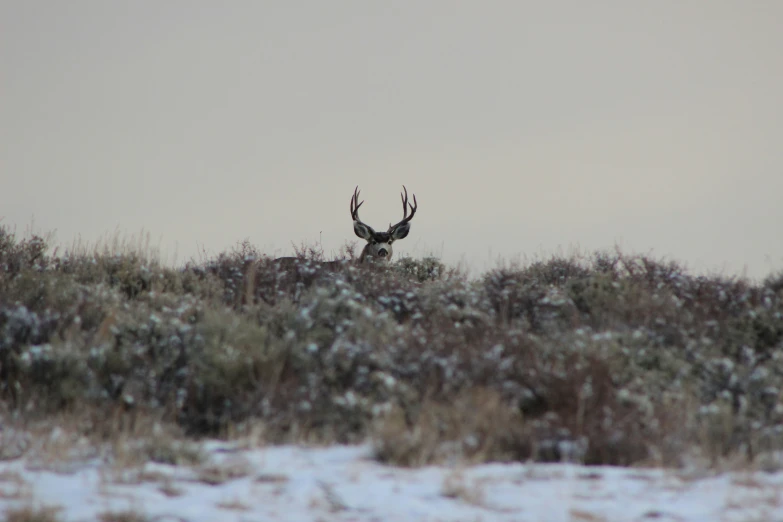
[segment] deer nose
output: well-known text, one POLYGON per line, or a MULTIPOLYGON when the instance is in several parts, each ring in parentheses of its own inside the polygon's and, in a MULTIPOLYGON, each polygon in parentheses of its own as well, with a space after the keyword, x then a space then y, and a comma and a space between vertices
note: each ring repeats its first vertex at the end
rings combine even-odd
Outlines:
POLYGON ((378 253, 379 257, 386 257, 388 254, 387 250, 383 248, 382 248, 378 250, 378 253))

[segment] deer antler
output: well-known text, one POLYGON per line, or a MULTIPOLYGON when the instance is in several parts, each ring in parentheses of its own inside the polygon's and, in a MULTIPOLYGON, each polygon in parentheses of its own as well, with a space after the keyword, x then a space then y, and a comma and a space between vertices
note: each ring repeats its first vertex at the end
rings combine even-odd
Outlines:
POLYGON ((359 201, 359 185, 356 185, 356 187, 353 191, 353 196, 351 196, 351 219, 357 221, 361 221, 359 218, 359 209, 362 205, 363 201, 357 205, 356 202, 359 201))
POLYGON ((403 219, 395 225, 390 225, 388 232, 391 233, 404 225, 408 224, 414 216, 417 209, 417 203, 415 194, 413 194, 413 204, 409 203, 407 191, 406 187, 403 184, 404 196, 401 192, 401 197, 404 214, 403 219), (410 207, 411 212, 408 216, 408 207, 410 207))
POLYGON ((358 203, 358 200, 360 192, 357 184, 354 194, 351 199, 350 206, 350 210, 352 219, 361 222, 360 217, 359 219, 358 213, 359 207, 365 202, 358 203))
POLYGON ((357 185, 354 194, 351 199, 350 208, 351 216, 354 222, 354 229, 359 237, 366 238, 367 233, 371 233, 374 234, 375 232, 370 226, 363 223, 359 217, 358 211, 364 201, 359 202, 359 198, 360 192, 357 185))

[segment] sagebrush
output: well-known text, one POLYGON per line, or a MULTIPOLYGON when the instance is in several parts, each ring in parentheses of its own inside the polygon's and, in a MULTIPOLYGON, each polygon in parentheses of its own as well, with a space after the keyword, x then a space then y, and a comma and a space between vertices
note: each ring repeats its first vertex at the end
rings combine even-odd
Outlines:
POLYGON ((523 265, 498 267, 474 279, 432 258, 404 259, 387 267, 363 267, 351 262, 326 264, 318 251, 303 249, 296 264, 285 270, 245 241, 231 251, 177 268, 167 267, 139 252, 102 252, 54 255, 40 236, 22 240, 0 227, 0 394, 4 415, 48 415, 86 404, 110 412, 150 411, 194 437, 234 434, 260 423, 268 442, 303 440, 354 442, 372 438, 379 458, 397 464, 416 465, 451 458, 472 460, 567 459, 596 464, 677 463, 695 451, 712 459, 739 454, 750 460, 783 450, 783 274, 773 274, 760 283, 719 275, 693 275, 674 262, 615 252, 553 257, 523 265))

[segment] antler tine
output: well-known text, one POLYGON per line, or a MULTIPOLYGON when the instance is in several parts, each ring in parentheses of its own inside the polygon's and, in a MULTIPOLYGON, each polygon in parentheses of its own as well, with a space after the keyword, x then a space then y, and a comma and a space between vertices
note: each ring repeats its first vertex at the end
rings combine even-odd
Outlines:
POLYGON ((352 196, 351 201, 350 210, 352 219, 361 222, 358 215, 358 211, 364 201, 360 202, 358 201, 360 193, 358 189, 358 184, 355 189, 354 195, 352 196))
POLYGON ((407 191, 406 187, 403 184, 404 193, 405 194, 401 193, 401 198, 404 212, 403 219, 395 225, 390 225, 390 231, 400 226, 409 222, 413 218, 415 213, 417 209, 417 203, 415 193, 413 196, 414 203, 412 206, 409 202, 407 191), (408 207, 410 207, 411 212, 408 216, 408 207))
MULTIPOLYGON (((414 203, 412 206, 408 201, 408 197, 406 188, 403 184, 403 188, 405 192, 405 196, 403 202, 403 207, 407 203, 411 210, 411 214, 408 218, 409 221, 415 212, 417 208, 417 203, 415 194, 411 195, 413 196, 414 203)), ((407 216, 407 209, 404 209, 404 216, 407 216)))
POLYGON ((407 188, 403 185, 404 193, 404 197, 402 192, 401 197, 404 214, 403 219, 407 218, 408 212, 408 208, 407 210, 408 202, 407 188))

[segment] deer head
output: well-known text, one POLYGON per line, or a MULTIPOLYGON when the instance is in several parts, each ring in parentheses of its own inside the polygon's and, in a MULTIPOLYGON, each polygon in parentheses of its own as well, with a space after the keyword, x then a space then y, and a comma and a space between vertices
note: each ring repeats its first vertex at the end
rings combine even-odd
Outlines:
POLYGON ((407 190, 403 185, 404 192, 401 197, 404 214, 402 220, 394 225, 390 225, 386 232, 377 232, 371 227, 360 220, 358 211, 363 202, 359 202, 359 191, 357 186, 351 200, 350 209, 355 235, 367 241, 367 245, 363 249, 359 259, 360 264, 369 260, 387 262, 393 254, 392 245, 394 241, 405 238, 410 230, 410 223, 417 209, 416 195, 413 195, 413 204, 409 204, 407 190), (410 207, 410 215, 407 214, 410 207))

